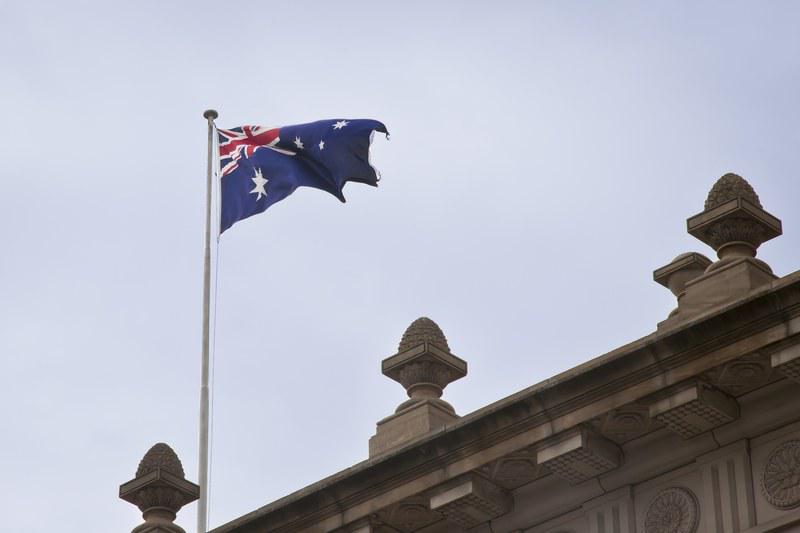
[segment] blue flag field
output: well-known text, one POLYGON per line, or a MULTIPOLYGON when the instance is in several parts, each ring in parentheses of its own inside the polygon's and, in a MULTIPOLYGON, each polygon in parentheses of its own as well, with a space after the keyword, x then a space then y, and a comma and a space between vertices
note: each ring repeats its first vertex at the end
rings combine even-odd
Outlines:
POLYGON ((380 176, 369 161, 369 149, 374 131, 389 135, 385 125, 378 121, 369 119, 331 119, 305 124, 271 128, 256 126, 245 126, 229 129, 218 129, 221 184, 221 207, 220 234, 239 221, 262 212, 275 203, 287 197, 300 185, 328 191, 344 203, 343 187, 349 181, 376 186, 380 176))

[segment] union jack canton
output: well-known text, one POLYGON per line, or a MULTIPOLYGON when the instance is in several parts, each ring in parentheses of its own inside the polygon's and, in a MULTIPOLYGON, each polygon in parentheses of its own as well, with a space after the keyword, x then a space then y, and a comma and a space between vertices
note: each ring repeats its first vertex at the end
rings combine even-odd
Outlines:
POLYGON ((261 126, 242 126, 230 129, 217 129, 219 137, 220 171, 222 177, 236 169, 239 159, 243 157, 251 157, 258 148, 271 147, 279 142, 279 128, 268 129, 261 126))

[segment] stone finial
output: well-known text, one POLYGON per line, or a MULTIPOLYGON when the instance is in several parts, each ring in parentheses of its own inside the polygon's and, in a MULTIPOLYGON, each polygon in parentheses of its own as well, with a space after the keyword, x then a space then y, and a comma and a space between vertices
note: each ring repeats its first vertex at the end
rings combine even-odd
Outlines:
MULTIPOLYGON (((781 221, 764 210, 757 195, 751 185, 743 178, 735 174, 729 173, 721 177, 713 186, 706 200, 704 212, 687 219, 687 229, 690 234, 712 247, 717 253, 720 260, 709 268, 713 270, 739 258, 747 257, 754 258, 758 247, 763 243, 782 234, 781 221)), ((761 265, 767 268, 765 263, 761 265)))
POLYGON ((681 254, 670 263, 654 271, 654 280, 670 289, 678 298, 678 308, 672 311, 667 319, 659 323, 659 329, 670 327, 676 323, 737 299, 756 288, 773 281, 776 277, 767 263, 755 257, 760 244, 782 234, 781 221, 764 210, 758 196, 751 185, 742 177, 729 172, 718 179, 712 187, 704 204, 705 210, 687 220, 687 232, 717 251, 718 261, 712 263, 706 257, 696 253, 681 254))
POLYGON ((453 407, 439 399, 448 384, 467 375, 467 363, 452 354, 442 331, 436 323, 427 317, 421 317, 413 322, 406 330, 400 342, 398 354, 388 358, 382 362, 382 370, 383 374, 398 382, 405 388, 410 399, 399 406, 397 412, 419 402, 427 400, 436 402, 442 407, 453 412, 453 407))
POLYGON ((180 460, 170 446, 164 443, 158 443, 151 447, 142 459, 136 472, 136 477, 140 477, 159 469, 166 471, 181 478, 185 478, 185 474, 180 460))
POLYGON ((738 175, 733 173, 726 173, 715 182, 707 197, 704 206, 705 210, 709 210, 736 198, 741 197, 760 208, 763 207, 754 189, 745 179, 738 175))
POLYGON ((178 511, 185 505, 199 498, 199 486, 186 480, 182 465, 176 454, 167 444, 157 443, 147 452, 141 460, 134 479, 120 486, 119 498, 135 505, 142 511, 145 522, 133 529, 133 533, 185 533, 183 529, 174 523, 178 511))
POLYGON ((403 352, 416 346, 423 343, 429 343, 435 345, 449 353, 450 349, 445 336, 441 329, 434 321, 427 317, 420 317, 411 323, 404 333, 398 347, 398 352, 403 352))
POLYGON ((398 353, 382 361, 382 373, 400 384, 406 389, 409 399, 401 404, 392 415, 378 422, 377 434, 370 439, 370 456, 374 455, 437 428, 458 417, 450 404, 441 399, 444 388, 450 383, 465 376, 467 372, 467 363, 451 353, 445 336, 437 324, 427 317, 421 317, 413 322, 404 332, 398 348, 398 353))

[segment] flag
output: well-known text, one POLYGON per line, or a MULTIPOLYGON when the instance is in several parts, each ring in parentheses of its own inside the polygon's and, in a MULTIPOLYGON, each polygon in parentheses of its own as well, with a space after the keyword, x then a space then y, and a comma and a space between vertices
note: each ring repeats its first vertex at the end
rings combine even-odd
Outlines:
POLYGON ((385 125, 378 121, 367 119, 331 119, 305 124, 272 128, 257 126, 245 126, 229 129, 218 129, 221 185, 221 207, 220 234, 237 222, 262 212, 275 203, 287 197, 299 186, 313 187, 329 192, 344 203, 343 186, 350 181, 376 186, 380 176, 369 161, 369 150, 373 134, 377 131, 389 135, 385 125))

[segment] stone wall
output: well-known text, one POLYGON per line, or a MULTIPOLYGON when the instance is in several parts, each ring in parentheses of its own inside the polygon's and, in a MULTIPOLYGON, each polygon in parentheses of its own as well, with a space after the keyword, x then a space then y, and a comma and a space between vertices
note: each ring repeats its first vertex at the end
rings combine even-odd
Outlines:
POLYGON ((800 385, 785 379, 740 398, 743 414, 739 420, 717 430, 685 441, 663 429, 623 446, 627 462, 616 472, 573 487, 550 476, 514 491, 514 512, 483 527, 474 528, 474 532, 579 533, 721 533, 800 532, 800 385))

